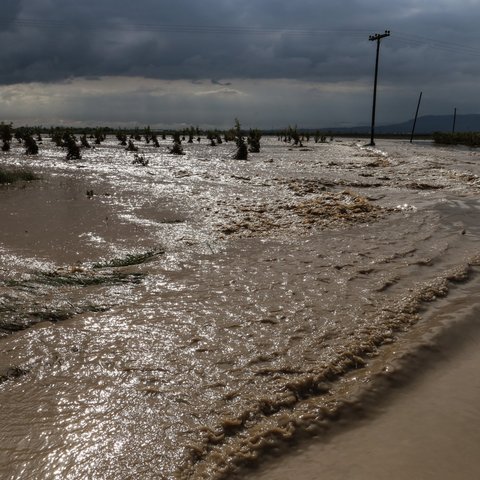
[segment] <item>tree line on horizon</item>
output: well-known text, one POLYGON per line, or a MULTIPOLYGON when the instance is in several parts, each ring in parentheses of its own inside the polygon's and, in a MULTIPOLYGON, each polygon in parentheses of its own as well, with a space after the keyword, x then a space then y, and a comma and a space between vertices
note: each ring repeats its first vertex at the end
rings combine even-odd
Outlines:
MULTIPOLYGON (((115 137, 125 150, 134 153, 138 152, 138 146, 134 143, 143 141, 148 145, 158 148, 160 147, 159 137, 164 141, 171 137, 173 143, 169 150, 170 154, 184 155, 183 142, 191 144, 195 142, 199 143, 204 136, 212 147, 223 143, 235 142, 236 146, 235 159, 246 160, 249 153, 260 153, 260 141, 264 133, 258 129, 243 130, 237 118, 234 127, 226 130, 202 130, 198 127, 190 127, 180 130, 154 130, 149 126, 142 128, 136 127, 132 129, 116 129, 109 127, 88 127, 84 128, 72 127, 31 127, 27 126, 13 127, 12 123, 0 122, 0 139, 2 143, 1 150, 7 153, 10 149, 12 140, 24 144, 26 155, 36 155, 39 151, 39 146, 43 141, 43 136, 48 135, 50 139, 55 145, 66 149, 66 160, 81 159, 81 149, 90 149, 94 145, 100 145, 109 135, 115 137)), ((300 131, 296 127, 289 127, 277 132, 278 140, 298 146, 303 146, 304 141, 309 141, 312 136, 316 143, 326 141, 326 135, 318 131, 313 133, 300 131)), ((145 164, 143 157, 137 155, 133 163, 145 164)))

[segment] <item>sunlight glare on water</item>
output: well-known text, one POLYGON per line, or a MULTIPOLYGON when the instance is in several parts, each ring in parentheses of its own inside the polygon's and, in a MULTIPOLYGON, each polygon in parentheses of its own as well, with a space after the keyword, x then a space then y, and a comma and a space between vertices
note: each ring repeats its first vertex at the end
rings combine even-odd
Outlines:
MULTIPOLYGON (((436 148, 428 143, 410 145, 401 141, 379 141, 377 150, 361 147, 359 141, 344 139, 297 148, 273 138, 262 139, 262 150, 247 161, 232 160, 234 145, 185 144, 186 156, 168 155, 169 139, 159 149, 142 144, 140 153, 150 160, 147 167, 132 164, 133 157, 111 137, 76 161, 65 161, 63 151, 46 141, 39 156, 28 161, 42 179, 20 186, 0 187, 0 214, 4 224, 1 234, 0 343, 0 477, 5 478, 157 478, 218 478, 234 469, 236 461, 254 459, 262 448, 329 419, 342 402, 336 387, 345 375, 365 365, 380 345, 395 342, 401 332, 417 322, 422 303, 448 294, 448 279, 460 279, 478 255, 478 170, 475 151, 436 148)), ((0 161, 18 165, 24 162, 18 146, 0 161)))

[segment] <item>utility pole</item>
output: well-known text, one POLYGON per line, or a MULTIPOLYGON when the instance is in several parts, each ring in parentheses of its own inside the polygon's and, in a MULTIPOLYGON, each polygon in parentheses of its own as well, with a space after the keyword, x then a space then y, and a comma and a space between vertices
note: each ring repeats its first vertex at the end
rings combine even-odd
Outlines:
POLYGON ((371 137, 370 146, 375 146, 374 137, 375 120, 376 102, 377 83, 378 73, 379 54, 380 46, 380 39, 390 36, 390 30, 385 30, 384 34, 377 34, 369 36, 369 41, 377 41, 376 56, 375 71, 374 84, 373 101, 372 114, 371 133, 371 137))
POLYGON ((420 93, 417 105, 416 112, 413 124, 410 140, 410 143, 412 143, 414 135, 415 128, 417 120, 419 109, 422 97, 422 92, 420 92, 420 93))

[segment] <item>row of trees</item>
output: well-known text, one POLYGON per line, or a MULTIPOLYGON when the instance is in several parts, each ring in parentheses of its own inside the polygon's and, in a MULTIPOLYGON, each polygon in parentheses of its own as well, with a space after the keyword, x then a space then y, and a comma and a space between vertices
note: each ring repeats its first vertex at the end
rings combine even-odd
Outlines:
MULTIPOLYGON (((14 138, 25 146, 25 154, 34 155, 38 153, 38 143, 42 143, 42 133, 47 132, 55 145, 67 149, 66 159, 71 160, 81 158, 81 149, 92 149, 92 144, 99 145, 103 143, 108 135, 115 135, 120 145, 125 146, 125 150, 131 152, 138 152, 138 147, 134 142, 144 141, 147 145, 150 144, 157 148, 160 147, 159 137, 166 141, 168 134, 172 139, 172 145, 169 149, 169 153, 177 155, 184 155, 182 142, 190 143, 201 142, 201 135, 205 136, 212 147, 227 142, 236 142, 235 159, 246 160, 249 153, 260 153, 261 130, 251 129, 247 132, 242 130, 240 122, 236 118, 234 127, 225 131, 214 130, 202 131, 197 127, 189 127, 181 131, 175 131, 156 133, 148 126, 143 129, 136 128, 132 130, 125 129, 115 130, 107 127, 81 130, 77 129, 56 127, 48 129, 23 127, 13 128, 12 124, 0 123, 0 137, 3 151, 9 151, 11 143, 14 138)), ((304 141, 310 141, 310 133, 299 133, 296 126, 290 127, 279 133, 278 139, 301 147, 304 141)), ((316 143, 326 141, 326 136, 318 131, 312 135, 316 143)))
POLYGON ((309 142, 313 135, 314 143, 325 143, 327 140, 327 134, 318 130, 316 130, 313 134, 310 132, 299 132, 296 125, 295 127, 288 126, 288 128, 280 132, 279 131, 278 140, 283 141, 287 143, 291 143, 293 142, 295 146, 302 146, 304 141, 309 142))
MULTIPOLYGON (((107 137, 107 133, 113 133, 104 129, 95 129, 87 136, 86 132, 82 132, 78 145, 74 129, 51 128, 49 133, 52 142, 59 147, 65 148, 67 152, 66 156, 67 160, 81 159, 81 148, 88 149, 92 147, 90 141, 99 146, 107 137)), ((212 146, 226 142, 235 141, 238 148, 233 158, 240 159, 247 159, 249 152, 259 152, 261 134, 260 130, 250 130, 246 143, 239 121, 235 119, 235 127, 223 133, 223 139, 220 131, 209 131, 206 135, 212 146)), ((0 137, 3 151, 9 151, 14 137, 20 143, 24 144, 26 155, 36 155, 39 150, 38 143, 43 142, 40 130, 26 127, 13 128, 12 124, 6 124, 2 122, 0 126, 0 137)), ((119 142, 129 152, 138 152, 138 147, 134 144, 134 140, 138 141, 145 140, 146 144, 152 143, 154 147, 160 147, 157 134, 151 131, 149 126, 141 133, 138 129, 129 133, 125 130, 119 130, 115 132, 116 137, 119 142)), ((172 134, 173 145, 169 150, 170 154, 180 155, 184 154, 182 143, 187 138, 179 132, 175 130, 172 134)), ((201 133, 198 128, 190 127, 186 132, 188 136, 188 143, 193 143, 194 136, 201 133)), ((166 140, 166 133, 162 133, 162 139, 166 140)), ((197 142, 201 141, 201 136, 197 136, 197 142)))
MULTIPOLYGON (((33 135, 33 131, 25 127, 19 128, 14 130, 11 124, 4 124, 3 121, 0 125, 0 138, 2 142, 2 151, 10 151, 11 147, 11 143, 14 137, 19 143, 23 142, 25 146, 25 153, 29 155, 33 155, 38 153, 38 146, 36 141, 33 135)), ((41 141, 41 136, 38 140, 41 141)))

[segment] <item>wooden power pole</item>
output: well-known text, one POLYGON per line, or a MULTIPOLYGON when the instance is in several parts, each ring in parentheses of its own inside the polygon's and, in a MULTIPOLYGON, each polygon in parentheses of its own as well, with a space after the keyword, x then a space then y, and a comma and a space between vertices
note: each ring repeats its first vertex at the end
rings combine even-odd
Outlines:
POLYGON ((375 72, 374 82, 373 103, 372 112, 371 133, 371 137, 370 146, 375 146, 374 137, 375 122, 376 100, 377 87, 378 69, 379 57, 380 43, 381 39, 390 36, 390 30, 385 30, 384 34, 379 34, 371 35, 369 38, 370 41, 377 41, 376 55, 375 72))

